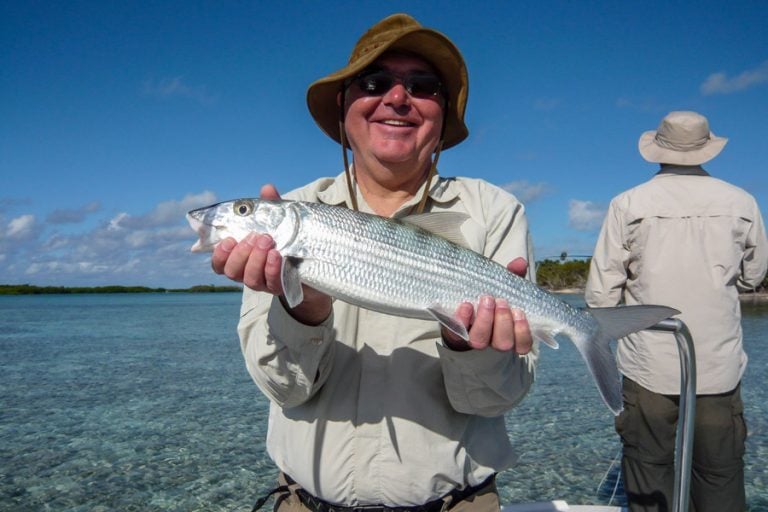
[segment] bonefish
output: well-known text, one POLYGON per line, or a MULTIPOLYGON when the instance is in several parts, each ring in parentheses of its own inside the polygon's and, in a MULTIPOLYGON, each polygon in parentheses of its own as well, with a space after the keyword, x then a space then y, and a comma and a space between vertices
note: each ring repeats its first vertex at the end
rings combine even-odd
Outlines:
POLYGON ((241 240, 251 232, 270 234, 283 258, 281 277, 287 305, 294 307, 303 300, 302 283, 354 305, 384 313, 406 317, 435 320, 467 341, 468 331, 453 315, 463 301, 477 305, 482 294, 506 299, 511 307, 525 311, 534 338, 556 348, 555 336, 562 333, 575 344, 586 363, 606 404, 617 415, 622 409, 621 383, 610 342, 633 332, 646 328, 680 312, 665 306, 634 306, 607 308, 575 308, 531 282, 515 275, 499 264, 463 246, 459 227, 468 216, 452 212, 429 213, 396 220, 353 211, 343 207, 298 201, 243 198, 219 203, 191 211, 186 216, 200 238, 191 249, 195 252, 211 251, 218 242, 228 237, 241 240))

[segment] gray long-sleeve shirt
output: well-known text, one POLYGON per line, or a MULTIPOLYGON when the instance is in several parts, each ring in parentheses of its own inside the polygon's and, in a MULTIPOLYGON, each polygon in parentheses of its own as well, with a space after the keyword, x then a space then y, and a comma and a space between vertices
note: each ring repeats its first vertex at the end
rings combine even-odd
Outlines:
MULTIPOLYGON (((493 350, 455 352, 442 345, 438 322, 388 316, 334 300, 332 316, 319 326, 306 326, 293 319, 272 295, 245 290, 239 332, 247 367, 258 386, 271 400, 267 446, 274 463, 311 493, 330 502, 347 505, 381 504, 392 505, 417 505, 442 496, 454 488, 478 484, 493 473, 509 467, 515 459, 502 415, 522 399, 532 385, 535 353, 522 357, 493 350)), ((430 190, 430 210, 466 212, 470 218, 461 228, 470 248, 505 265, 519 256, 533 261, 528 242, 528 228, 523 207, 513 196, 483 181, 463 178, 445 179, 435 177, 430 190)), ((319 180, 286 196, 290 198, 336 204, 349 203, 343 175, 319 180)), ((408 213, 416 198, 395 215, 408 213)), ((362 197, 358 195, 360 209, 370 211, 362 197)))
MULTIPOLYGON (((678 167, 664 165, 660 173, 648 181, 619 195, 612 200, 594 252, 585 292, 586 302, 593 307, 613 306, 621 303, 666 305, 682 311, 680 317, 690 329, 695 345, 698 394, 712 394, 730 391, 739 383, 747 364, 747 356, 743 349, 738 289, 750 289, 760 284, 768 267, 768 244, 762 217, 754 198, 742 189, 710 176, 699 167, 678 167)), ((671 334, 647 331, 640 331, 620 340, 617 355, 620 371, 648 389, 661 394, 680 394, 680 368, 677 347, 671 334)))

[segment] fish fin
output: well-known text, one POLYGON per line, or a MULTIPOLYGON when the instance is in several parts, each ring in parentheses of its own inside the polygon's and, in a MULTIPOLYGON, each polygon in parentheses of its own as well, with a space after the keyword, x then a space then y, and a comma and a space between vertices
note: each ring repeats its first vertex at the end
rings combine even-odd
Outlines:
POLYGON ((604 308, 586 308, 582 311, 592 316, 597 322, 599 327, 596 334, 590 336, 574 337, 573 341, 592 373, 599 391, 604 401, 616 416, 623 410, 621 379, 617 366, 615 357, 610 347, 610 343, 633 332, 648 328, 669 317, 680 313, 676 310, 665 306, 639 305, 604 308))
POLYGON ((680 314, 678 310, 666 306, 648 305, 635 305, 631 306, 625 306, 601 308, 585 308, 599 323, 601 331, 605 337, 614 340, 624 337, 629 334, 652 326, 664 319, 680 314))
POLYGON ((294 308, 303 301, 303 291, 298 270, 301 261, 297 258, 288 257, 284 257, 281 270, 281 281, 285 296, 285 300, 290 308, 294 308))
POLYGON ((470 340, 466 327, 451 314, 445 310, 442 306, 434 305, 427 308, 428 313, 443 326, 466 341, 470 340))
POLYGON ((469 219, 469 215, 461 212, 429 212, 420 214, 412 215, 400 219, 402 222, 416 226, 448 240, 464 248, 469 248, 468 243, 465 238, 460 229, 462 224, 469 219))
POLYGON ((208 252, 212 251, 212 247, 208 245, 205 245, 201 240, 197 240, 194 244, 190 249, 191 252, 196 253, 208 252))
POLYGON ((533 330, 532 333, 533 338, 539 340, 553 349, 559 349, 559 344, 552 333, 547 331, 539 330, 533 330))

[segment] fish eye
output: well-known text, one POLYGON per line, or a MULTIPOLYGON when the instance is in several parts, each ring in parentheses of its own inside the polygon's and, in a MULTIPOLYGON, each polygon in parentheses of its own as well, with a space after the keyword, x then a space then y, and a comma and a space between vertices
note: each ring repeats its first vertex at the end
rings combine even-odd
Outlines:
POLYGON ((249 200, 239 200, 234 203, 233 207, 234 213, 240 216, 248 216, 253 212, 254 206, 253 202, 249 200))

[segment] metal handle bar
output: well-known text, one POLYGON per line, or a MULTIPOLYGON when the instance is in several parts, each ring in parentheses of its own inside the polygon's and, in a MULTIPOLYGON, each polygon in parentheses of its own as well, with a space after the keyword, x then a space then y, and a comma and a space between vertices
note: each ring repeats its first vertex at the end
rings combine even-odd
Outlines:
POLYGON ((696 395, 696 368, 694 347, 692 337, 685 323, 678 319, 668 318, 649 328, 650 330, 674 333, 680 356, 681 378, 681 389, 679 403, 679 413, 676 437, 675 460, 675 479, 672 512, 688 512, 691 471, 696 395))

